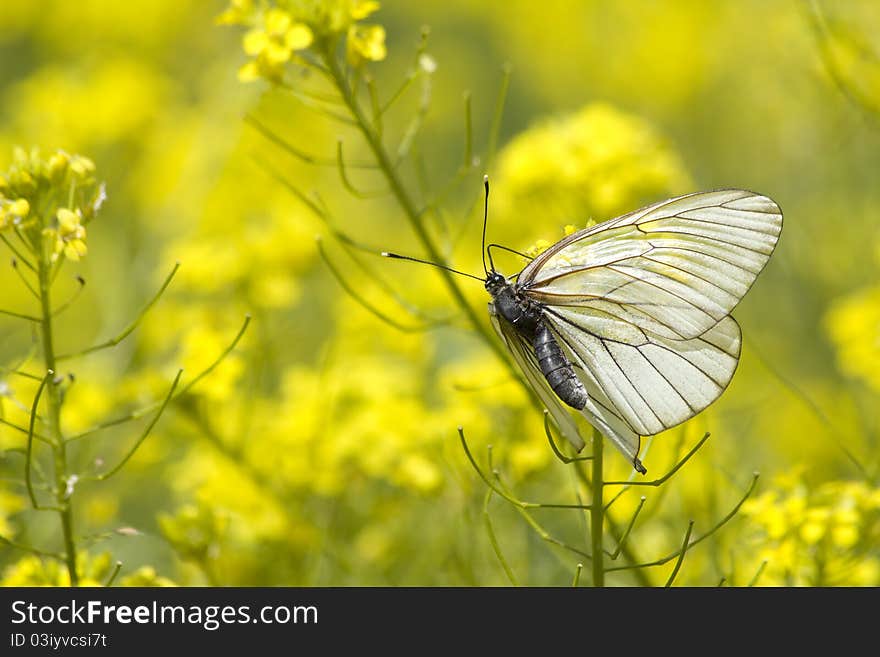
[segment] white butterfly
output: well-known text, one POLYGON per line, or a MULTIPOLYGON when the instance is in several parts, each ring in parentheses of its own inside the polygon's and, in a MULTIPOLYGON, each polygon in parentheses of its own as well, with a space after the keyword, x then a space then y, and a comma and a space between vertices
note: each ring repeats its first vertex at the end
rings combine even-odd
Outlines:
POLYGON ((492 323, 565 437, 579 450, 585 445, 566 406, 575 408, 625 455, 642 474, 645 470, 638 458, 640 436, 657 434, 689 419, 712 403, 725 390, 738 364, 741 345, 740 327, 729 314, 754 282, 775 248, 782 226, 782 212, 770 198, 745 190, 723 190, 691 194, 667 200, 572 234, 541 253, 511 280, 493 270, 487 273, 486 286, 494 300, 488 305, 492 323))

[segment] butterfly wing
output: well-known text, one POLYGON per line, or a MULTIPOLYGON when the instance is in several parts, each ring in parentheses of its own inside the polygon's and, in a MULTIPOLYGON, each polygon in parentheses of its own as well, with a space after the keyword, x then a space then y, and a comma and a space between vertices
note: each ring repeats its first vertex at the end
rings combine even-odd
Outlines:
POLYGON ((768 261, 782 228, 782 214, 777 205, 768 197, 742 190, 723 190, 688 195, 664 201, 571 235, 537 257, 519 274, 517 287, 534 300, 551 307, 591 308, 656 336, 682 341, 699 337, 729 315, 768 261))
POLYGON ((740 326, 729 315, 765 265, 775 247, 782 225, 782 214, 777 205, 767 197, 743 190, 724 190, 684 196, 664 201, 571 235, 535 258, 518 276, 518 290, 544 306, 544 316, 592 398, 587 417, 631 460, 640 435, 653 435, 691 418, 715 400, 728 385, 738 363, 741 346, 740 326))

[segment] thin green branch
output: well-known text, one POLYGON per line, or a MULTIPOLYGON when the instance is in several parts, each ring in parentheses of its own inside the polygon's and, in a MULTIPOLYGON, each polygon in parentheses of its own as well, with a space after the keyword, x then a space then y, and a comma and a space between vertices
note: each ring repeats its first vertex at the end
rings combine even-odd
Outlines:
POLYGON ((111 587, 120 571, 123 564, 121 561, 116 561, 114 568, 104 585, 104 587, 111 587))
POLYGON ((405 310, 414 317, 424 320, 433 325, 449 324, 455 317, 437 318, 431 316, 407 300, 372 267, 368 266, 363 259, 356 255, 355 250, 375 256, 381 256, 381 252, 358 242, 342 231, 331 227, 332 234, 349 256, 368 277, 405 310))
POLYGON ((79 285, 68 300, 63 303, 53 311, 52 316, 55 317, 63 312, 79 297, 83 290, 86 282, 84 278, 80 275, 76 276, 76 280, 79 285))
POLYGON ((754 587, 763 573, 769 561, 765 560, 760 564, 755 574, 746 586, 750 587, 754 587))
POLYGON ((629 488, 624 487, 619 490, 604 506, 606 513, 610 508, 629 488))
MULTIPOLYGON (((53 444, 52 440, 48 437, 35 431, 31 432, 27 427, 23 427, 4 418, 0 417, 0 423, 22 433, 31 435, 38 440, 49 445, 53 444)), ((38 378, 37 378, 37 380, 43 380, 38 378)))
POLYGON ((603 546, 604 541, 603 472, 603 460, 604 438, 598 430, 594 428, 592 437, 593 449, 591 498, 592 506, 590 513, 590 528, 591 552, 593 556, 592 567, 593 587, 604 587, 605 573, 603 546))
POLYGON ((526 502, 518 499, 490 480, 478 465, 470 450, 464 435, 463 429, 460 425, 457 430, 459 435, 462 446, 469 461, 480 477, 486 484, 490 488, 497 494, 515 506, 521 509, 542 508, 591 509, 591 505, 573 504, 553 504, 526 502))
POLYGON ((618 546, 615 551, 609 554, 610 559, 616 560, 625 546, 626 541, 630 534, 641 511, 645 504, 646 500, 646 496, 641 496, 639 503, 623 534, 617 542, 618 546))
POLYGON ((561 540, 555 537, 551 534, 538 523, 527 510, 520 507, 515 507, 520 514, 541 539, 549 543, 573 553, 588 560, 592 560, 592 555, 561 540))
POLYGON ((349 117, 331 110, 324 106, 325 100, 319 99, 311 96, 298 90, 289 84, 280 84, 279 87, 301 102, 305 106, 331 119, 339 122, 345 125, 354 125, 354 121, 349 117))
POLYGON ((343 152, 343 142, 340 138, 337 142, 336 156, 337 170, 341 181, 346 190, 356 198, 361 199, 368 199, 382 197, 389 193, 387 190, 363 191, 357 189, 353 184, 347 175, 343 152))
POLYGON ((36 392, 31 410, 27 440, 26 447, 25 470, 25 482, 29 497, 33 508, 37 510, 59 510, 59 507, 40 505, 36 497, 32 482, 31 473, 31 464, 33 448, 34 428, 37 415, 37 407, 43 392, 47 384, 54 375, 54 371, 48 370, 36 392))
POLYGON ((880 106, 860 89, 849 82, 838 64, 829 44, 833 37, 830 31, 823 13, 817 0, 807 2, 802 6, 811 8, 805 10, 810 28, 816 40, 821 61, 827 73, 838 90, 848 102, 862 112, 864 116, 873 122, 876 122, 880 113, 880 106))
POLYGON ((130 449, 115 467, 90 479, 98 481, 103 481, 108 479, 122 469, 134 454, 150 433, 159 420, 168 404, 171 400, 180 380, 183 370, 179 369, 167 394, 158 410, 153 418, 145 428, 143 432, 130 449))
POLYGON ((39 317, 38 317, 4 309, 0 309, 0 314, 37 323, 41 321, 39 317))
MULTIPOLYGON (((337 166, 336 158, 330 157, 321 157, 307 153, 303 151, 284 139, 254 116, 249 114, 244 117, 244 122, 254 128, 264 137, 272 143, 288 154, 299 160, 308 164, 320 166, 337 166)), ((377 165, 374 163, 362 162, 348 162, 347 167, 353 169, 376 169, 377 165)))
POLYGON ((693 528, 694 522, 692 519, 688 525, 682 545, 680 549, 679 554, 672 572, 664 586, 669 589, 672 585, 680 569, 687 551, 690 546, 689 543, 691 533, 693 528))
POLYGON ((562 463, 567 464, 578 461, 590 461, 594 458, 592 455, 573 457, 565 456, 558 447, 555 442, 549 422, 549 411, 544 409, 543 413, 544 431, 553 452, 562 463))
POLYGON ((762 351, 753 339, 747 338, 746 340, 752 352, 756 355, 759 362, 775 377, 826 426, 834 443, 838 447, 866 481, 871 481, 872 477, 863 464, 864 460, 856 455, 845 443, 836 423, 832 422, 822 408, 799 386, 774 365, 771 360, 765 358, 762 351))
POLYGON ((467 90, 464 94, 464 112, 465 134, 465 144, 463 161, 462 166, 463 169, 470 169, 473 165, 473 137, 472 122, 471 99, 471 92, 467 90))
POLYGON ((380 102, 378 92, 374 78, 370 75, 366 75, 366 85, 370 100, 373 122, 373 128, 380 137, 383 135, 383 127, 380 102))
POLYGON ((45 551, 31 546, 13 541, 1 535, 0 536, 0 543, 12 548, 32 553, 38 556, 52 558, 63 562, 65 560, 65 556, 61 553, 45 551))
POLYGON ((604 482, 605 486, 615 485, 632 486, 645 486, 656 487, 661 485, 667 481, 678 472, 702 446, 706 442, 711 435, 708 431, 689 452, 683 457, 663 476, 657 479, 648 482, 640 481, 612 481, 604 482))
POLYGON ((379 114, 380 119, 408 89, 417 76, 420 65, 420 58, 426 51, 430 29, 423 26, 421 33, 421 38, 420 43, 415 53, 412 66, 407 72, 403 82, 380 109, 379 114))
POLYGON ((572 583, 572 588, 577 588, 579 585, 580 576, 583 569, 583 563, 577 563, 576 568, 572 583))
POLYGON ((431 324, 429 323, 411 326, 401 323, 381 311, 369 302, 361 295, 347 282, 338 269, 332 262, 326 252, 323 246, 322 241, 319 236, 316 240, 319 254, 323 261, 339 284, 348 295, 366 310, 382 321, 396 329, 406 333, 425 332, 442 324, 438 322, 431 324))
POLYGON ((0 238, 7 246, 14 255, 17 261, 22 263, 32 271, 36 273, 37 269, 12 243, 4 234, 0 233, 0 238))
POLYGON ((395 167, 399 165, 408 155, 416 140, 420 134, 424 125, 430 107, 432 92, 432 77, 430 72, 424 72, 422 76, 422 92, 420 96, 419 103, 415 115, 408 125, 398 145, 395 162, 395 167))
POLYGON ((496 101, 490 126, 487 145, 486 170, 489 170, 494 161, 497 150, 497 146, 500 133, 502 119, 512 71, 512 67, 508 62, 502 69, 502 79, 496 101))
MULTIPOLYGON (((574 463, 573 466, 577 479, 587 488, 592 490, 593 486, 591 478, 584 463, 574 463)), ((615 542, 619 543, 622 535, 613 516, 605 510, 604 520, 608 529, 608 533, 615 542)), ((629 543, 622 545, 621 555, 627 563, 633 564, 641 562, 629 543)), ((650 578, 646 572, 642 570, 634 570, 633 575, 638 581, 640 586, 649 587, 653 585, 650 578)))
POLYGON ((36 342, 33 342, 30 349, 20 359, 17 363, 9 366, 0 366, 0 371, 1 371, 8 375, 14 375, 37 381, 41 381, 42 377, 25 372, 20 369, 33 357, 36 352, 37 347, 36 342))
MULTIPOLYGON (((419 194, 421 198, 428 198, 431 194, 431 186, 429 179, 427 164, 422 150, 417 142, 412 146, 412 163, 419 194)), ((448 235, 448 228, 439 209, 433 207, 432 212, 437 225, 440 230, 440 237, 445 240, 448 235)))
POLYGON ((264 161, 253 157, 253 161, 266 173, 272 177, 289 191, 299 200, 304 204, 323 222, 329 225, 329 219, 326 210, 308 196, 289 181, 276 169, 264 161))
POLYGON ((408 89, 417 76, 417 69, 412 69, 406 73, 404 81, 385 103, 380 109, 378 116, 380 119, 408 89))
POLYGON ((165 279, 157 292, 141 310, 131 323, 118 334, 114 337, 104 342, 85 349, 81 351, 68 354, 63 354, 56 357, 57 361, 83 356, 96 351, 114 347, 121 342, 136 329, 147 313, 158 301, 169 285, 181 265, 178 261, 165 279))
MULTIPOLYGON (((588 560, 592 560, 592 555, 561 540, 551 534, 539 523, 534 518, 527 509, 518 505, 514 507, 538 536, 544 541, 562 548, 583 557, 588 560)), ((496 492, 500 489, 504 494, 508 500, 514 496, 504 484, 497 469, 492 469, 496 483, 499 488, 493 488, 496 492)), ((491 466, 491 446, 488 447, 490 468, 491 466)))
MULTIPOLYGON (((690 549, 715 533, 735 516, 745 502, 751 495, 755 488, 760 474, 755 473, 745 493, 729 513, 720 520, 711 528, 706 532, 688 544, 687 549, 690 549)), ((638 564, 613 567, 606 570, 609 572, 623 570, 638 569, 663 565, 678 557, 680 549, 655 561, 638 564)))
POLYGON ((502 552, 493 528, 489 511, 489 503, 493 494, 493 489, 488 489, 484 499, 483 510, 484 523, 492 548, 502 567, 510 583, 514 586, 520 586, 513 572, 507 562, 502 552))
POLYGON ((32 284, 27 279, 23 272, 19 269, 18 264, 18 260, 13 257, 11 264, 13 269, 23 284, 35 299, 39 300, 40 298, 39 294, 32 284))
MULTIPOLYGON (((458 169, 453 177, 444 185, 442 189, 431 197, 420 211, 419 215, 424 215, 429 212, 438 213, 441 205, 449 195, 474 169, 478 161, 473 152, 473 133, 471 103, 471 92, 466 92, 464 96, 464 119, 465 141, 463 151, 463 164, 458 169)), ((465 213, 465 217, 469 217, 481 195, 476 194, 469 210, 465 213)), ((467 225, 466 221, 453 241, 457 243, 460 238, 464 227, 467 225)))
MULTIPOLYGON (((236 346, 244 334, 252 318, 247 315, 240 329, 232 341, 218 356, 210 365, 184 386, 175 392, 169 401, 174 401, 187 393, 205 377, 209 375, 229 354, 236 346)), ((163 399, 119 417, 93 426, 68 437, 68 442, 80 439, 98 431, 138 419, 167 403, 163 399)))

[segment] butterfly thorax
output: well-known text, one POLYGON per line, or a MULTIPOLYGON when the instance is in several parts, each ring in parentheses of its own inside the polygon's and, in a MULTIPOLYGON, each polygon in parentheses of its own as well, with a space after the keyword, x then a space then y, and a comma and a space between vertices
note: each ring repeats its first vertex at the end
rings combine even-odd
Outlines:
POLYGON ((521 293, 502 275, 498 273, 492 273, 486 281, 486 289, 491 294, 496 312, 508 322, 523 336, 530 340, 534 339, 535 334, 542 317, 542 310, 539 304, 533 301, 521 293))

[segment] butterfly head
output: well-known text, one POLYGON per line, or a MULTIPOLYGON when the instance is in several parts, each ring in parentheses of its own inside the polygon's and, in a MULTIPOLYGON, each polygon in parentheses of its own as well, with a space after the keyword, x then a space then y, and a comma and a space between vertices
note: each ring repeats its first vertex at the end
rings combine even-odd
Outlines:
POLYGON ((492 271, 488 275, 485 281, 485 289, 494 297, 509 284, 506 278, 498 272, 492 271))

